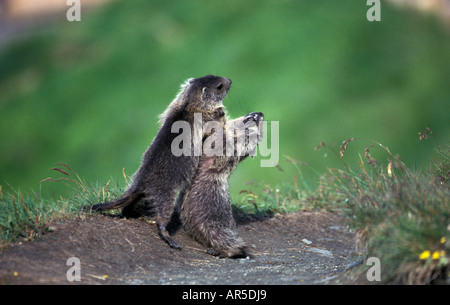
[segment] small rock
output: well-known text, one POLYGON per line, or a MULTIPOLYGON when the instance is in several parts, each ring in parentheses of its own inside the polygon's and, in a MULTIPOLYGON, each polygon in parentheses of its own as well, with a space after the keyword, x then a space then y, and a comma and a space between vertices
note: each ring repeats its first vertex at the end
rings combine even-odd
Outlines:
POLYGON ((324 256, 332 258, 333 256, 333 255, 329 250, 314 248, 310 248, 309 250, 313 252, 317 253, 324 256))
POLYGON ((312 244, 312 241, 309 240, 305 238, 304 237, 301 241, 306 244, 308 245, 312 244))
POLYGON ((341 232, 345 232, 347 231, 347 227, 343 226, 332 226, 328 227, 329 229, 341 232))

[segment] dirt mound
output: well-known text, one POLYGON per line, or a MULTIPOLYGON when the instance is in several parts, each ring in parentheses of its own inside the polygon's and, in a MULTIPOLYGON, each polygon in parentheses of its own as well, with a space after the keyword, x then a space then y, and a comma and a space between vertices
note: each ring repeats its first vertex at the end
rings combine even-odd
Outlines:
POLYGON ((71 283, 96 284, 321 284, 335 278, 350 264, 358 259, 354 250, 354 235, 350 233, 339 215, 327 212, 299 212, 263 219, 238 217, 238 229, 240 236, 247 242, 252 259, 219 259, 206 254, 203 246, 195 242, 182 230, 178 230, 173 239, 183 247, 182 251, 169 248, 158 236, 155 225, 145 219, 120 219, 99 215, 83 216, 57 223, 51 224, 52 232, 43 236, 41 240, 30 243, 15 243, 0 253, 0 284, 67 284, 71 283), (66 273, 72 265, 65 264, 70 257, 79 258, 81 265, 81 282, 71 282, 67 280, 66 273))

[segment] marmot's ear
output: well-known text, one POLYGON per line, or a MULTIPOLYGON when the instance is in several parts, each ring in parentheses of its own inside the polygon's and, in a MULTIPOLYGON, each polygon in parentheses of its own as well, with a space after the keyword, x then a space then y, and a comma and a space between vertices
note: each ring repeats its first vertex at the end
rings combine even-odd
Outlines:
POLYGON ((203 87, 202 92, 202 98, 204 101, 207 97, 208 96, 207 87, 203 87))

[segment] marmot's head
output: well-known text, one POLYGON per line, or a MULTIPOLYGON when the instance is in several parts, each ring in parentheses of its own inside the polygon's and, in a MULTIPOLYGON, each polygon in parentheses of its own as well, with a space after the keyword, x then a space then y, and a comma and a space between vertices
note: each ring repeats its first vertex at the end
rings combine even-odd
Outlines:
POLYGON ((160 124, 162 125, 165 121, 171 117, 176 120, 179 120, 178 115, 183 112, 193 116, 194 113, 210 113, 219 111, 223 117, 224 112, 220 110, 223 106, 222 102, 229 90, 231 86, 232 81, 227 78, 209 75, 199 78, 193 78, 189 79, 181 86, 181 90, 173 102, 169 106, 160 116, 160 124))
POLYGON ((193 103, 198 107, 202 109, 215 109, 219 107, 223 107, 222 102, 229 90, 231 86, 232 81, 230 79, 222 77, 210 75, 199 78, 189 79, 186 89, 187 89, 186 95, 191 103, 193 103))

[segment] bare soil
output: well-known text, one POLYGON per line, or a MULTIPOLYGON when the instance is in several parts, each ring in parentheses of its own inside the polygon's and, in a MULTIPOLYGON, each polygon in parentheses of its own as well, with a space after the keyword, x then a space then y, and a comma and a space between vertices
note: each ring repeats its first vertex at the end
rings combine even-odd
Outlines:
POLYGON ((294 213, 262 218, 253 217, 241 214, 237 219, 239 234, 247 243, 251 257, 246 259, 220 259, 206 254, 205 247, 191 239, 181 228, 172 236, 176 242, 182 246, 182 250, 172 249, 158 237, 155 225, 146 219, 123 219, 100 215, 81 215, 71 219, 51 223, 52 232, 47 233, 38 241, 11 244, 0 252, 0 284, 197 284, 316 284, 339 283, 339 279, 348 266, 355 264, 360 259, 354 249, 354 234, 349 231, 339 214, 322 211, 318 212, 303 211, 294 213), (69 257, 78 257, 81 263, 81 282, 68 282, 66 274, 71 266, 66 264, 69 257))

